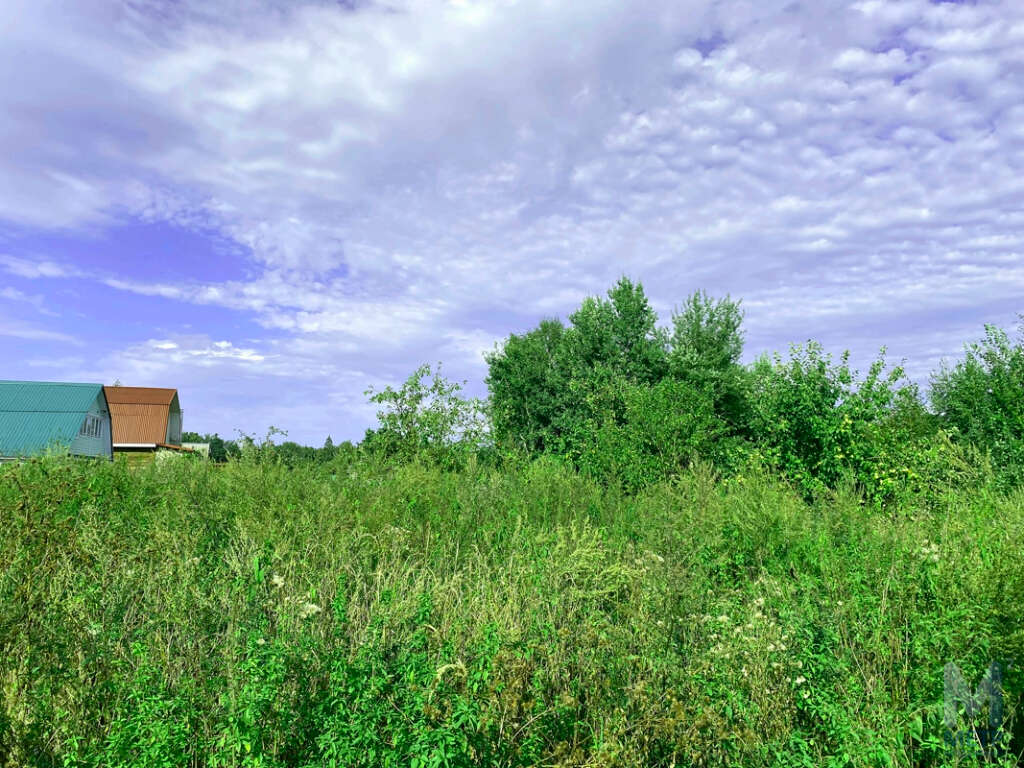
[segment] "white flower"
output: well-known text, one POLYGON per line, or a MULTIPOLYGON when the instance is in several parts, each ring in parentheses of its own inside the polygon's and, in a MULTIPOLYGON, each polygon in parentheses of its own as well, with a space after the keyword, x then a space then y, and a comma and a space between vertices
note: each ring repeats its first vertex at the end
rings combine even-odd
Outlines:
POLYGON ((265 639, 261 637, 256 640, 256 644, 260 646, 262 646, 266 644, 266 643, 265 639))
POLYGON ((320 606, 310 602, 305 602, 300 609, 300 617, 304 619, 308 618, 321 612, 320 606))
POLYGON ((271 578, 271 584, 276 588, 280 589, 284 584, 284 578, 278 574, 274 574, 271 578))
POLYGON ((797 677, 793 682, 797 685, 801 685, 807 682, 806 678, 801 675, 797 677))

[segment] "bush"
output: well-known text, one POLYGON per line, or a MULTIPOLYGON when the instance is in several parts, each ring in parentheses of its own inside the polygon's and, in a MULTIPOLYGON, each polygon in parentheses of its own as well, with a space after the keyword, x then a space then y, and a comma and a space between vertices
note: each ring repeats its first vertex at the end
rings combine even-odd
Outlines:
POLYGON ((458 464, 483 445, 487 432, 483 403, 475 399, 465 399, 459 396, 463 386, 444 379, 440 373, 440 364, 434 372, 429 365, 423 365, 412 373, 397 391, 389 386, 378 392, 367 390, 371 402, 383 406, 377 413, 379 428, 367 432, 362 445, 368 450, 401 461, 422 457, 448 465, 458 464), (423 381, 428 376, 432 377, 428 384, 423 381))
POLYGON ((945 366, 932 377, 931 402, 941 421, 959 443, 974 445, 990 454, 1000 482, 1005 487, 1020 484, 1024 477, 1024 326, 1022 326, 1022 340, 1013 345, 1005 331, 990 325, 985 328, 985 339, 967 347, 964 359, 951 368, 945 366))
POLYGON ((846 352, 836 364, 817 343, 793 347, 789 359, 763 357, 753 365, 750 400, 751 434, 754 450, 795 483, 809 497, 848 482, 856 483, 870 501, 879 504, 905 495, 909 490, 926 486, 921 471, 937 476, 943 473, 935 464, 943 454, 942 441, 936 442, 934 420, 926 413, 915 386, 907 380, 901 367, 886 369, 883 350, 862 380, 849 366, 846 352))

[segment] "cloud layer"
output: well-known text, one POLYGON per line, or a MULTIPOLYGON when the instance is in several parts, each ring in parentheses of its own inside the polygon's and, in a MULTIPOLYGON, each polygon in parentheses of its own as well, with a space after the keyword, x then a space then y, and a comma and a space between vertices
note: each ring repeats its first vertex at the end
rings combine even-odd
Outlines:
POLYGON ((0 93, 0 180, 0 268, 12 283, 0 296, 0 332, 23 339, 77 337, 73 321, 25 313, 32 297, 72 284, 87 315, 97 290, 149 299, 194 312, 222 310, 248 323, 243 336, 218 314, 215 328, 162 319, 159 330, 105 344, 103 338, 78 339, 104 349, 100 360, 67 372, 159 382, 178 375, 211 428, 256 430, 278 417, 302 439, 359 435, 368 417, 361 393, 367 384, 398 380, 424 360, 444 360, 454 375, 480 381, 482 349, 550 314, 564 314, 624 273, 641 279, 664 317, 695 288, 744 298, 751 353, 812 337, 851 347, 863 360, 884 343, 920 377, 989 322, 1011 323, 1024 289, 1024 7, 1013 2, 933 3, 924 0, 611 2, 409 0, 397 3, 156 3, 10 4, 0 14, 0 68, 20 73, 0 93), (125 252, 119 268, 39 248, 40 232, 88 239, 140 221, 215 233, 245 255, 231 279, 166 279, 141 253, 125 252), (267 409, 247 414, 214 390, 225 378, 267 409), (289 403, 273 409, 285 381, 289 403))

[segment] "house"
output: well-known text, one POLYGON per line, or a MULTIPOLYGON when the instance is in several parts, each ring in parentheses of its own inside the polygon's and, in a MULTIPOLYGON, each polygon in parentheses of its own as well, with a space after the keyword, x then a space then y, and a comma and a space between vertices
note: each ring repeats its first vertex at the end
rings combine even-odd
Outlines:
POLYGON ((0 381, 0 460, 38 455, 52 449, 65 450, 73 455, 99 457, 111 459, 113 454, 111 417, 103 386, 99 384, 9 381, 0 381))
POLYGON ((176 389, 142 387, 108 386, 103 388, 110 408, 113 431, 113 450, 118 453, 155 453, 161 449, 181 451, 182 414, 176 389))

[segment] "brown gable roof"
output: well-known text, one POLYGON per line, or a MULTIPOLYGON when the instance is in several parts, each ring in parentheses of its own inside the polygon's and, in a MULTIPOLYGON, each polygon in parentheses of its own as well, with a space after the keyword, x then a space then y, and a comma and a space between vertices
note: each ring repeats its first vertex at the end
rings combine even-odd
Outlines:
POLYGON ((175 388, 158 388, 115 386, 105 386, 104 390, 109 404, 129 404, 170 406, 177 392, 175 388))
POLYGON ((177 395, 176 389, 113 386, 104 388, 110 410, 113 430, 113 443, 118 444, 164 443, 167 437, 169 410, 177 395))

